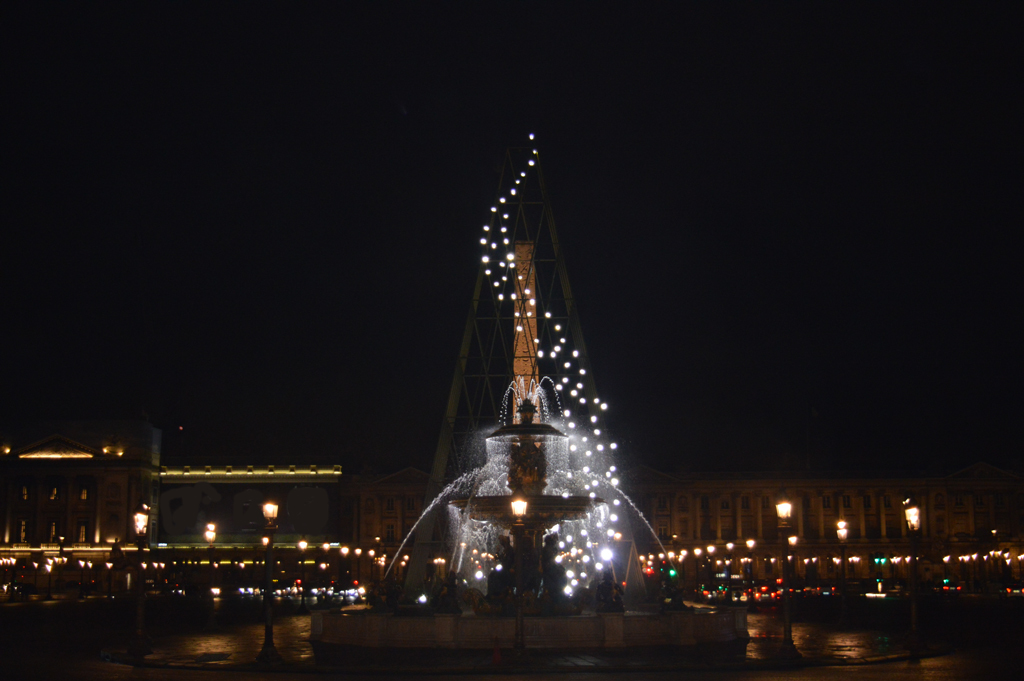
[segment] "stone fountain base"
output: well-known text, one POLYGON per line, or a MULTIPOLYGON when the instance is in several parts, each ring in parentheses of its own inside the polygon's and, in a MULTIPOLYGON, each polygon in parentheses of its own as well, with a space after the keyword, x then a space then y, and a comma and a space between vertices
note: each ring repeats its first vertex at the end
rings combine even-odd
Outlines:
MULTIPOLYGON (((613 613, 558 617, 526 617, 525 622, 525 644, 528 649, 567 650, 589 650, 658 646, 693 646, 748 638, 745 609, 698 610, 653 614, 613 613)), ((344 661, 353 648, 434 648, 476 650, 493 649, 496 641, 500 648, 511 648, 514 642, 515 618, 439 614, 425 617, 408 617, 368 613, 313 612, 311 627, 311 641, 318 664, 333 664, 344 661)))

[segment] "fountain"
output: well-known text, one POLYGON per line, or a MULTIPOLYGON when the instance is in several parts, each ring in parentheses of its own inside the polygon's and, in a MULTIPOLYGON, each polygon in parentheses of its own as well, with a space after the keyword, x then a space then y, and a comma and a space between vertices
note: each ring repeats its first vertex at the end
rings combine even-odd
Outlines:
MULTIPOLYGON (((579 650, 639 646, 691 646, 704 642, 733 640, 746 637, 745 611, 663 607, 661 612, 624 612, 623 588, 646 594, 627 529, 618 530, 619 513, 636 506, 620 491, 617 469, 610 457, 617 446, 602 436, 600 417, 607 404, 596 399, 585 367, 573 363, 580 353, 567 346, 568 332, 556 321, 551 321, 552 347, 543 349, 539 324, 553 315, 540 307, 535 240, 517 238, 505 238, 504 272, 488 265, 490 255, 484 255, 485 273, 498 291, 509 280, 509 301, 515 305, 510 361, 511 383, 505 392, 498 427, 485 438, 486 458, 476 470, 462 475, 431 500, 420 521, 434 508, 449 508, 451 557, 433 555, 434 565, 449 566, 430 590, 419 585, 420 572, 404 600, 421 605, 371 611, 314 613, 310 638, 319 664, 346 659, 362 649, 385 648, 491 649, 495 646, 579 650), (562 373, 540 379, 538 358, 556 359, 562 373)), ((432 516, 425 532, 430 537, 433 526, 432 516)), ((496 302, 504 300, 502 292, 494 293, 496 302)))

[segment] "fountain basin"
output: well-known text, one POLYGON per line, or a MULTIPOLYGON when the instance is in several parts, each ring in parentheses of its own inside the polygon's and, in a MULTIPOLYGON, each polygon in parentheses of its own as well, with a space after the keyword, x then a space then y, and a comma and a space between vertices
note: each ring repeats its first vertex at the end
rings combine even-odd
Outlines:
MULTIPOLYGON (((745 610, 716 610, 699 608, 694 610, 656 614, 601 613, 577 616, 527 617, 524 622, 525 645, 529 649, 578 651, 643 646, 693 646, 748 638, 745 610)), ((493 649, 496 641, 501 648, 512 648, 515 636, 515 618, 439 614, 428 617, 408 617, 362 612, 351 613, 318 611, 311 614, 311 640, 317 664, 328 665, 346 662, 354 650, 370 648, 439 648, 474 650, 493 649)))
POLYGON ((511 514, 510 496, 488 496, 454 500, 448 503, 461 509, 469 508, 469 517, 474 520, 487 522, 506 529, 518 522, 532 529, 549 528, 561 522, 582 519, 597 505, 604 503, 602 499, 585 496, 532 495, 527 497, 529 511, 525 518, 517 518, 511 514))

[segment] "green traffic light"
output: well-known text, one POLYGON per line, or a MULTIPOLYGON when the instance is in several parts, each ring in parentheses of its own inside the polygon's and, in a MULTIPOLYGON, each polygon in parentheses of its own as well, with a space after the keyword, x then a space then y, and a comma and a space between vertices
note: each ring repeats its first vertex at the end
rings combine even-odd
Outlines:
POLYGON ((672 569, 670 569, 669 573, 670 577, 675 577, 677 573, 676 570, 672 569))

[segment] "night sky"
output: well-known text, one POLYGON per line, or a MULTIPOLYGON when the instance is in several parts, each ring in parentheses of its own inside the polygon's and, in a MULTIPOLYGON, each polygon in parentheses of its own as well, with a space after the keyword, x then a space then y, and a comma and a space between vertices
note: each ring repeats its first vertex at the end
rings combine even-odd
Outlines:
POLYGON ((704 3, 671 13, 565 3, 505 3, 465 12, 439 4, 363 14, 268 13, 244 4, 149 7, 54 5, 7 8, 2 26, 3 127, 0 248, 0 431, 9 435, 38 420, 147 418, 164 431, 165 462, 340 462, 349 470, 430 467, 479 260, 477 237, 495 193, 503 151, 534 131, 598 387, 624 458, 670 469, 805 467, 821 469, 924 468, 949 471, 979 460, 1019 469, 1024 445, 1022 226, 1024 83, 1022 4, 704 3))

